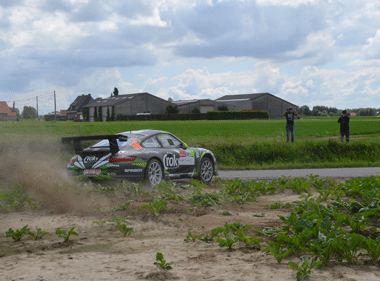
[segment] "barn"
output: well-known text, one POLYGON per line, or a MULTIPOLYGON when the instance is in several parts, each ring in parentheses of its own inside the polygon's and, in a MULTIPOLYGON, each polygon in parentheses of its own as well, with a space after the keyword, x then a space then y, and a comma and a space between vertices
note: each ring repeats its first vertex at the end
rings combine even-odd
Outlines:
POLYGON ((271 119, 282 118, 282 114, 289 106, 294 108, 296 111, 298 108, 298 106, 294 104, 280 98, 269 93, 251 93, 253 94, 227 95, 214 100, 222 105, 227 105, 228 110, 232 111, 253 110, 263 110, 267 111, 271 119))
POLYGON ((164 114, 167 106, 172 104, 171 102, 158 97, 146 92, 142 93, 138 93, 119 95, 114 96, 104 99, 99 100, 95 100, 84 107, 89 109, 89 121, 92 122, 96 120, 103 121, 104 123, 108 119, 116 120, 118 115, 135 115, 139 113, 164 114))

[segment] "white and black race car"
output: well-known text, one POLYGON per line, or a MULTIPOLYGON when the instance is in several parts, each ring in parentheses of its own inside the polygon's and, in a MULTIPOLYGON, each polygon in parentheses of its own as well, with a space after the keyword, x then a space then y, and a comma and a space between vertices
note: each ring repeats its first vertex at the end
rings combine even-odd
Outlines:
POLYGON ((71 160, 67 167, 69 173, 81 178, 106 179, 113 179, 142 180, 149 184, 154 185, 159 184, 163 179, 196 178, 204 182, 210 182, 214 176, 218 174, 218 167, 216 159, 212 152, 203 148, 191 148, 172 134, 164 131, 146 129, 146 130, 124 132, 113 135, 81 136, 79 137, 66 137, 62 138, 62 143, 69 143, 73 141, 76 155, 71 160), (100 141, 85 149, 82 148, 81 141, 100 140, 100 141))

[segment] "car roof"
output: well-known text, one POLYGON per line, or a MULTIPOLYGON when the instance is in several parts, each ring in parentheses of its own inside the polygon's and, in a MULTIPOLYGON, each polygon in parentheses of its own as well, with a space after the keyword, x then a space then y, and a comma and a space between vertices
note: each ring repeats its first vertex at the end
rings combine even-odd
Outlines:
POLYGON ((127 131, 119 133, 118 134, 126 135, 131 134, 139 134, 147 136, 154 135, 160 133, 170 133, 166 131, 165 131, 150 129, 142 129, 144 130, 131 131, 127 131))

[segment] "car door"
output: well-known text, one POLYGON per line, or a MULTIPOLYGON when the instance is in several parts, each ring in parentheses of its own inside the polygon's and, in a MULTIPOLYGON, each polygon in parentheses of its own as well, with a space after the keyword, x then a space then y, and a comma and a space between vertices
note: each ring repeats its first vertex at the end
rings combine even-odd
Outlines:
POLYGON ((170 134, 163 133, 156 136, 161 145, 160 151, 161 149, 162 160, 164 167, 170 174, 179 174, 190 173, 194 171, 195 159, 193 151, 188 151, 182 147, 182 143, 177 138, 170 134))

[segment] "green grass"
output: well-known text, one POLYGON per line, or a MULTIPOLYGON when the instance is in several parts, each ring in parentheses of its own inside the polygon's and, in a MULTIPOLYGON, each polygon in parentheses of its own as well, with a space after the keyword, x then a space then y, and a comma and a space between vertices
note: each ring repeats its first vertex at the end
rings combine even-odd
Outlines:
MULTIPOLYGON (((0 123, 0 152, 8 147, 1 143, 12 140, 26 146, 32 151, 53 153, 59 146, 61 137, 68 136, 103 134, 112 134, 129 130, 154 129, 168 131, 176 135, 190 146, 196 146, 208 148, 215 153, 221 169, 249 169, 314 168, 376 166, 380 166, 380 117, 352 117, 350 123, 351 143, 348 145, 339 143, 339 130, 338 117, 306 117, 295 121, 295 144, 286 144, 285 127, 285 120, 253 120, 193 121, 160 121, 86 122, 40 122, 33 120, 25 120, 17 123, 7 122, 0 123)), ((67 160, 69 156, 67 152, 63 157, 67 160)))

